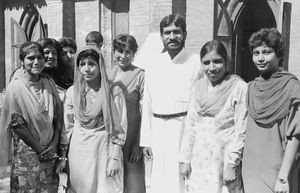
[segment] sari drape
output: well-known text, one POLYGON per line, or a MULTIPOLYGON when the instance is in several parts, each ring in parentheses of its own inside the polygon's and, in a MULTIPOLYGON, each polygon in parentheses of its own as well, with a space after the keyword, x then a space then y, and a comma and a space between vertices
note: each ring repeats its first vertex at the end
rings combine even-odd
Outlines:
POLYGON ((86 46, 77 51, 75 58, 76 64, 77 64, 78 55, 83 51, 88 49, 92 49, 96 51, 99 55, 99 63, 101 78, 101 85, 100 90, 97 97, 98 99, 93 107, 88 109, 86 107, 85 97, 84 97, 87 85, 81 74, 79 69, 77 65, 75 65, 74 78, 74 110, 75 118, 81 122, 81 124, 87 128, 91 128, 97 123, 94 123, 98 120, 94 118, 99 116, 102 111, 103 115, 105 128, 111 135, 115 136, 115 135, 125 139, 125 134, 122 129, 120 123, 120 119, 118 115, 116 106, 113 101, 112 93, 116 92, 116 90, 112 91, 108 82, 105 67, 104 60, 102 55, 100 51, 97 47, 93 46, 86 46))
POLYGON ((228 97, 232 92, 232 89, 235 88, 236 83, 241 79, 238 75, 228 74, 220 84, 216 86, 214 90, 210 92, 208 92, 208 87, 209 81, 206 77, 197 82, 196 83, 195 87, 196 96, 199 96, 196 103, 195 104, 195 108, 199 115, 200 116, 210 116, 212 117, 219 113, 220 111, 223 107, 228 97))
POLYGON ((121 89, 118 87, 111 88, 111 86, 108 82, 103 57, 99 49, 93 46, 85 46, 77 51, 75 58, 76 63, 74 75, 74 86, 70 87, 67 92, 67 96, 65 105, 66 109, 65 123, 69 124, 72 133, 70 137, 68 158, 69 156, 70 179, 71 189, 75 192, 99 192, 111 193, 123 190, 123 180, 122 153, 121 149, 124 144, 126 135, 126 128, 121 120, 126 112, 125 99, 121 89), (97 52, 99 56, 100 84, 99 90, 91 90, 86 81, 80 72, 78 56, 86 50, 93 50, 97 52), (107 169, 110 158, 119 160, 118 174, 112 177, 107 177, 107 169), (124 107, 124 109, 120 109, 120 106, 124 107))
POLYGON ((40 80, 42 83, 41 100, 39 101, 35 95, 31 92, 27 84, 24 80, 20 79, 13 80, 8 86, 6 92, 5 98, 3 104, 0 121, 0 142, 1 146, 0 153, 0 165, 7 165, 11 159, 12 153, 12 134, 10 129, 10 124, 13 114, 17 114, 23 117, 26 122, 30 131, 35 139, 39 141, 41 145, 47 145, 52 139, 54 131, 53 128, 53 118, 57 113, 55 107, 54 101, 58 102, 59 100, 58 92, 56 88, 53 80, 47 78, 42 74, 40 80))

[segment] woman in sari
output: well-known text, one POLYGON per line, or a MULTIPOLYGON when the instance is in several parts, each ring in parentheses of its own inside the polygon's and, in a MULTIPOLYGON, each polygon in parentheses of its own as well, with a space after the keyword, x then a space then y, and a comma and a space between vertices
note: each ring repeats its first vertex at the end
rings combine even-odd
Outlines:
POLYGON ((133 58, 138 46, 134 37, 127 34, 121 34, 114 39, 113 44, 114 58, 116 65, 112 68, 114 85, 120 86, 123 90, 125 94, 127 110, 128 129, 125 144, 123 148, 124 160, 124 193, 145 193, 145 170, 142 149, 139 145, 140 128, 141 118, 141 105, 143 97, 144 77, 144 71, 136 66, 132 65, 133 58))
POLYGON ((226 50, 224 46, 220 41, 213 40, 205 43, 200 52, 201 61, 205 74, 203 78, 195 82, 192 93, 181 147, 180 156, 181 165, 180 170, 183 176, 186 180, 186 192, 197 193, 234 193, 243 193, 240 171, 245 132, 246 106, 245 102, 247 85, 239 76, 231 74, 227 71, 230 64, 226 50))
POLYGON ((299 178, 294 179, 299 173, 299 159, 296 161, 296 154, 299 147, 300 131, 300 112, 299 108, 300 102, 300 84, 298 79, 292 74, 288 72, 279 70, 284 61, 283 42, 281 34, 274 28, 264 28, 251 35, 249 42, 249 46, 252 53, 252 59, 257 68, 260 72, 260 76, 249 83, 249 87, 247 95, 247 107, 249 115, 247 121, 246 127, 247 131, 246 136, 243 163, 243 174, 245 193, 299 193, 299 178))
POLYGON ((44 67, 44 61, 43 50, 41 46, 34 42, 27 42, 22 45, 20 49, 20 60, 25 71, 23 76, 10 82, 6 90, 6 94, 2 109, 0 123, 0 141, 1 145, 0 156, 0 163, 3 167, 11 162, 11 192, 45 192, 52 193, 57 192, 58 181, 58 177, 55 173, 55 163, 57 156, 57 146, 61 129, 62 117, 62 109, 57 89, 53 80, 41 73, 44 67))
POLYGON ((62 133, 61 138, 61 145, 62 159, 58 165, 58 169, 62 169, 68 159, 69 167, 70 188, 72 192, 83 193, 110 193, 123 192, 123 167, 122 147, 125 141, 127 124, 126 113, 126 105, 124 96, 122 90, 116 86, 112 88, 108 85, 103 57, 99 49, 93 46, 86 46, 79 50, 75 57, 75 66, 74 85, 67 90, 64 112, 65 128, 62 133), (66 155, 69 146, 68 158, 66 155))

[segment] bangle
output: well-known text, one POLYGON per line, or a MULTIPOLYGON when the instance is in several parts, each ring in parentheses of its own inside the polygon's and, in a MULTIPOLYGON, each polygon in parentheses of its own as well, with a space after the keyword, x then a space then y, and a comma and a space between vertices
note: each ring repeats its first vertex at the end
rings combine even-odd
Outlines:
POLYGON ((60 157, 57 159, 67 161, 69 159, 65 157, 60 157))
POLYGON ((66 144, 60 144, 59 147, 60 151, 67 151, 68 149, 68 145, 66 144))
POLYGON ((281 184, 285 184, 288 183, 288 180, 286 179, 279 178, 278 180, 281 184))

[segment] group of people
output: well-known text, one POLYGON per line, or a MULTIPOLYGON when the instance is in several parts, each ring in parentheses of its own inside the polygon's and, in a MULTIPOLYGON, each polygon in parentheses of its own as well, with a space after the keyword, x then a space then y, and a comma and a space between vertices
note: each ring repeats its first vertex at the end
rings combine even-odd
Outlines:
POLYGON ((2 106, 0 122, 0 166, 11 164, 11 192, 57 192, 58 184, 58 173, 67 170, 69 178, 68 186, 69 192, 80 193, 146 193, 144 159, 152 161, 149 192, 154 193, 170 192, 177 193, 299 193, 299 160, 298 155, 300 135, 300 81, 292 74, 282 70, 284 52, 282 36, 275 28, 264 28, 252 34, 249 40, 249 46, 254 64, 260 72, 260 76, 247 84, 242 78, 230 72, 230 60, 225 47, 220 40, 207 41, 200 50, 200 56, 185 49, 185 42, 187 35, 185 19, 179 15, 168 15, 160 21, 160 35, 164 48, 161 53, 145 60, 144 70, 132 64, 138 48, 136 39, 128 34, 119 34, 112 42, 114 65, 110 67, 106 65, 101 52, 103 38, 99 32, 90 32, 86 38, 86 46, 78 49, 74 40, 66 37, 58 41, 48 38, 33 42, 24 43, 20 48, 21 67, 12 74, 2 106))

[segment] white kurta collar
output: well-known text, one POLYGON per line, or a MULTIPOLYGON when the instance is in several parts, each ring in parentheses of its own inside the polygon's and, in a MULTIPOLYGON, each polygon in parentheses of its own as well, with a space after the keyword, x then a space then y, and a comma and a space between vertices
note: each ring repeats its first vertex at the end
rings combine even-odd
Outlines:
MULTIPOLYGON (((184 47, 173 59, 170 59, 171 63, 175 64, 179 64, 184 63, 185 59, 186 61, 187 55, 187 51, 184 47)), ((166 52, 162 53, 166 55, 170 58, 170 56, 168 52, 169 51, 164 51, 166 52)))

